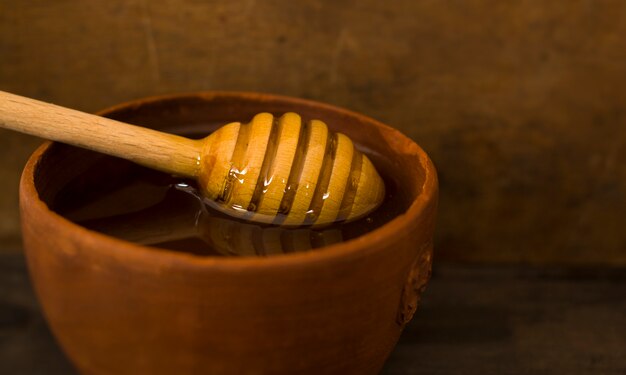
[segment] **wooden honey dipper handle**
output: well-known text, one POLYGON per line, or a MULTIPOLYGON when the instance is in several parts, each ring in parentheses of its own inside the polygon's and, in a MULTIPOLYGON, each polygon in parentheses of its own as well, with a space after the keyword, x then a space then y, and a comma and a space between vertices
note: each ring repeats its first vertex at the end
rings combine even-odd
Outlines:
POLYGON ((0 127, 9 129, 85 148, 126 159, 148 167, 184 177, 197 178, 203 195, 219 210, 229 215, 252 221, 290 226, 311 225, 325 225, 338 221, 350 221, 362 217, 373 210, 382 202, 385 192, 383 181, 368 158, 359 152, 348 137, 339 133, 332 133, 322 121, 314 120, 304 123, 296 113, 287 113, 278 119, 268 113, 257 114, 248 125, 237 122, 228 124, 202 140, 194 140, 116 121, 0 91, 0 127))
POLYGON ((202 142, 133 125, 24 97, 0 91, 0 127, 80 147, 123 158, 154 169, 187 177, 196 177, 199 169, 200 152, 203 146, 202 142))

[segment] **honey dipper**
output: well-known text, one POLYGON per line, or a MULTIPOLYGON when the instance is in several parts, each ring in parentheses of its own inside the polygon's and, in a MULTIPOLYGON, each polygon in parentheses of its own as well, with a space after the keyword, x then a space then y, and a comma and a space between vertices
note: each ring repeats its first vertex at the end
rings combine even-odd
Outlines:
POLYGON ((351 140, 343 134, 330 132, 326 124, 318 119, 305 122, 296 113, 286 113, 278 119, 268 113, 259 113, 247 124, 236 122, 225 125, 207 137, 198 141, 129 124, 0 91, 0 127, 13 130, 123 158, 144 166, 180 176, 196 179, 203 194, 214 208, 229 215, 256 222, 293 226, 306 225, 322 226, 338 221, 351 221, 367 215, 382 202, 385 190, 384 183, 369 159, 355 148, 351 140))

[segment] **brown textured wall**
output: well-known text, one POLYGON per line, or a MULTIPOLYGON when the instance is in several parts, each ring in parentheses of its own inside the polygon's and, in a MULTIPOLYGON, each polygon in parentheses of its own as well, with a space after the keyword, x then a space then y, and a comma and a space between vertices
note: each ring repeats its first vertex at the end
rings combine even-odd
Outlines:
MULTIPOLYGON (((626 146, 626 3, 620 0, 502 1, 470 0, 426 1, 327 0, 281 1, 112 0, 12 1, 0 0, 0 89, 91 111, 125 100, 153 94, 214 89, 263 91, 310 98, 351 108, 392 124, 416 140, 430 153, 440 172, 441 196, 437 255, 440 260, 596 263, 626 264, 626 146)), ((0 240, 7 244, 18 243, 17 184, 21 167, 37 140, 0 130, 0 240)))

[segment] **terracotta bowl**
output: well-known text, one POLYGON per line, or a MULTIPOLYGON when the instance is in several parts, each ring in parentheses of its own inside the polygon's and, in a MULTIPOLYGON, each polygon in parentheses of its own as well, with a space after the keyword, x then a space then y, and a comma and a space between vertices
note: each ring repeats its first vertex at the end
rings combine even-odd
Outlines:
POLYGON ((323 119, 331 128, 349 135, 368 153, 375 164, 393 178, 406 204, 405 211, 383 226, 360 237, 311 252, 265 257, 208 257, 141 246, 82 228, 54 212, 54 196, 76 175, 90 166, 87 151, 56 143, 46 143, 33 154, 25 168, 21 182, 20 199, 24 242, 30 275, 47 320, 61 347, 82 374, 374 374, 379 372, 417 306, 419 297, 430 275, 433 236, 438 190, 435 168, 421 148, 399 132, 379 122, 353 112, 317 102, 265 94, 212 92, 143 99, 126 103, 101 112, 105 116, 166 131, 201 124, 251 119, 255 113, 295 111, 306 117, 323 119))

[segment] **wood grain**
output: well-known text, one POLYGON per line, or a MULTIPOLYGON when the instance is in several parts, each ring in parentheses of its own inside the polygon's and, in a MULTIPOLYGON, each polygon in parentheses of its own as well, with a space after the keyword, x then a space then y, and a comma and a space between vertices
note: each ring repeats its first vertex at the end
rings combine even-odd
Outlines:
MULTIPOLYGON (((574 375, 593 374, 621 375, 626 369, 624 356, 625 338, 620 334, 626 325, 623 292, 626 281, 624 270, 507 267, 444 266, 436 268, 420 308, 398 342, 380 375, 455 374, 472 374, 501 373, 513 375, 566 373, 574 375)), ((0 251, 0 304, 1 328, 5 345, 0 345, 0 372, 24 375, 70 375, 77 374, 58 346, 46 325, 30 284, 23 258, 20 254, 4 254, 0 251)))
POLYGON ((197 177, 200 171, 200 162, 203 145, 202 141, 192 140, 182 137, 120 122, 103 117, 90 114, 5 92, 0 91, 0 127, 100 152, 109 155, 120 157, 154 169, 187 177, 197 177))
MULTIPOLYGON (((423 146, 435 161, 441 176, 441 203, 436 246, 439 260, 507 262, 626 264, 624 252, 626 217, 620 207, 626 206, 626 108, 626 37, 626 4, 619 0, 579 0, 494 2, 485 0, 397 1, 257 1, 234 2, 182 0, 146 1, 105 0, 22 1, 0 0, 0 89, 91 112, 130 99, 161 93, 215 89, 261 91, 310 98, 351 108, 395 126, 423 146)), ((0 238, 17 237, 17 180, 27 156, 38 141, 18 135, 0 132, 0 180, 4 181, 0 196, 0 238)))

